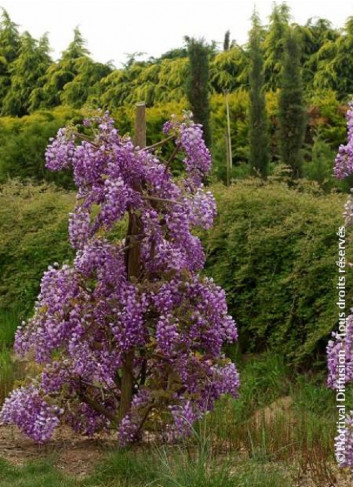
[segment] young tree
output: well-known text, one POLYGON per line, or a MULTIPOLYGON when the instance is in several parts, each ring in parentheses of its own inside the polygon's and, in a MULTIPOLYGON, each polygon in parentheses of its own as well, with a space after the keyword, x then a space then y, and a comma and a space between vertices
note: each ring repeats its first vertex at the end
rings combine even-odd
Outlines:
POLYGON ((278 115, 279 129, 279 150, 282 163, 288 165, 292 170, 292 177, 299 178, 302 174, 302 149, 305 135, 306 123, 303 87, 300 60, 300 53, 299 44, 294 31, 288 31, 286 38, 283 60, 283 69, 281 79, 281 88, 279 96, 279 111, 278 115))
POLYGON ((46 151, 47 165, 52 171, 72 167, 78 190, 76 210, 70 217, 69 230, 71 243, 76 252, 74 264, 50 267, 43 277, 34 317, 17 330, 15 348, 20 355, 32 352, 43 370, 35 381, 14 391, 5 402, 0 415, 1 423, 15 423, 29 436, 40 442, 48 440, 61 420, 78 431, 88 434, 113 428, 118 429, 120 444, 135 440, 146 421, 153 420, 152 427, 160 432, 164 427, 167 437, 172 438, 188 434, 194 421, 213 408, 214 401, 226 393, 237 396, 238 375, 234 364, 225 358, 222 349, 223 342, 233 342, 237 335, 235 323, 228 314, 224 291, 201 273, 205 259, 200 239, 191 233, 194 227, 210 228, 215 214, 215 202, 211 193, 204 191, 201 181, 210 169, 210 154, 202 138, 202 129, 187 117, 180 121, 174 119, 164 125, 165 142, 175 140, 177 150, 183 151, 186 177, 174 180, 170 169, 175 151, 166 163, 159 161, 153 151, 154 147, 143 149, 134 146, 130 138, 119 135, 109 115, 84 122, 85 132, 79 133, 71 128, 61 130, 46 151), (117 241, 117 224, 125 219, 127 223, 126 239, 117 241))
POLYGON ((250 122, 249 133, 249 161, 251 169, 259 173, 265 178, 267 174, 269 161, 268 148, 269 144, 268 125, 264 85, 264 76, 263 57, 261 47, 261 37, 262 31, 258 16, 255 11, 252 17, 252 28, 250 32, 249 47, 250 66, 249 83, 250 92, 249 95, 250 102, 249 109, 250 122))
POLYGON ((210 47, 206 45, 203 39, 198 40, 186 37, 185 39, 187 43, 189 60, 189 75, 187 81, 187 96, 190 108, 193 114, 194 119, 196 123, 202 124, 203 128, 204 138, 207 145, 210 145, 211 141, 210 123, 209 90, 209 59, 210 47))

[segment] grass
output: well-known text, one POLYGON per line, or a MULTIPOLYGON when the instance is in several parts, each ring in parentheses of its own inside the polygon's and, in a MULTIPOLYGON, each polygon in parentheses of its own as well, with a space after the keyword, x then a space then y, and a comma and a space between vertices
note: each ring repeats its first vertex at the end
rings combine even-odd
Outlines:
POLYGON ((192 451, 189 446, 181 446, 174 447, 153 447, 149 453, 137 452, 131 449, 127 451, 117 451, 104 460, 96 469, 94 475, 83 481, 82 485, 111 486, 152 486, 175 487, 202 487, 267 486, 286 485, 290 484, 290 478, 283 469, 275 464, 263 464, 258 462, 241 460, 240 456, 236 454, 225 457, 214 457, 210 448, 197 446, 192 451))
POLYGON ((12 344, 13 344, 15 332, 19 323, 19 318, 18 320, 19 315, 14 311, 4 310, 0 310, 0 348, 11 348, 12 344))
POLYGON ((17 372, 14 365, 13 361, 11 357, 10 350, 4 348, 0 348, 0 403, 2 403, 9 392, 12 388, 17 378, 17 372))
MULTIPOLYGON (((4 461, 0 462, 1 485, 25 486, 30 485, 43 486, 60 485, 97 486, 178 486, 207 486, 232 487, 263 486, 267 487, 309 485, 318 486, 337 483, 337 472, 333 456, 333 442, 336 418, 334 394, 326 388, 324 375, 293 374, 287 367, 282 357, 268 353, 261 356, 249 356, 242 359, 240 365, 242 383, 238 400, 224 398, 217 404, 216 409, 195 426, 193 436, 181 443, 173 445, 161 445, 153 444, 136 446, 123 450, 102 451, 101 459, 88 475, 82 478, 68 477, 58 470, 53 462, 56 458, 41 460, 14 467, 4 461)), ((8 360, 3 350, 4 365, 8 360)))
POLYGON ((35 486, 44 487, 71 486, 75 485, 74 480, 58 471, 53 466, 53 462, 51 459, 33 462, 29 462, 22 466, 15 466, 0 458, 0 472, 1 476, 0 483, 0 487, 26 487, 35 486))
POLYGON ((25 366, 22 362, 15 362, 12 356, 12 348, 15 332, 19 323, 18 314, 14 311, 0 310, 0 404, 2 403, 7 395, 12 389, 16 381, 23 378, 25 366))

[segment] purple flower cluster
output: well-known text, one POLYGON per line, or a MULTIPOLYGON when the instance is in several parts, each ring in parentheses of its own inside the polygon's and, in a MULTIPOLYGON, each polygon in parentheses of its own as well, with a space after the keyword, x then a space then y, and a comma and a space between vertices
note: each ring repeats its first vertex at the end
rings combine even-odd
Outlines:
POLYGON ((209 172, 211 167, 211 156, 209 151, 204 142, 203 137, 202 126, 198 124, 194 124, 191 118, 192 114, 190 113, 185 113, 182 121, 179 121, 175 118, 165 124, 163 129, 166 134, 176 134, 177 136, 176 142, 182 147, 185 153, 184 163, 193 183, 197 186, 201 184, 203 176, 209 172))
POLYGON ((50 405, 43 400, 37 388, 33 386, 26 387, 22 387, 13 391, 9 398, 6 399, 0 414, 0 422, 4 424, 15 424, 28 436, 37 442, 45 442, 50 439, 54 430, 59 423, 59 417, 62 413, 61 409, 54 405, 50 405))
POLYGON ((348 141, 346 145, 340 145, 339 148, 338 153, 335 160, 334 173, 338 179, 342 179, 352 174, 353 172, 353 101, 349 105, 349 109, 347 113, 347 121, 348 137, 348 141))
POLYGON ((175 119, 165 125, 163 130, 174 137, 176 146, 184 155, 186 178, 175 180, 169 167, 158 159, 152 151, 135 147, 130 138, 119 135, 109 114, 84 122, 85 134, 62 129, 47 149, 47 167, 54 170, 72 167, 78 191, 76 208, 69 218, 70 243, 77 252, 73 264, 49 268, 43 277, 34 317, 18 328, 15 345, 16 353, 23 355, 33 352, 42 369, 36 384, 13 392, 3 406, 1 417, 2 423, 15 423, 28 435, 38 442, 47 440, 60 419, 78 431, 90 435, 116 426, 121 444, 129 443, 136 439, 143 424, 150 416, 171 433, 182 435, 189 433, 193 422, 213 407, 214 401, 224 394, 237 395, 239 380, 235 366, 223 357, 222 345, 237 340, 236 324, 228 314, 224 291, 211 280, 200 276, 205 258, 200 239, 193 235, 194 227, 211 228, 216 212, 215 200, 201 182, 210 169, 211 158, 202 138, 202 129, 187 116, 180 122, 175 119), (127 412, 121 413, 122 377, 127 358, 131 358, 133 382, 131 407, 127 412), (114 238, 114 225, 125 219, 129 223, 126 239, 119 243, 114 238), (133 252, 139 266, 132 276, 129 270, 129 261, 133 252))

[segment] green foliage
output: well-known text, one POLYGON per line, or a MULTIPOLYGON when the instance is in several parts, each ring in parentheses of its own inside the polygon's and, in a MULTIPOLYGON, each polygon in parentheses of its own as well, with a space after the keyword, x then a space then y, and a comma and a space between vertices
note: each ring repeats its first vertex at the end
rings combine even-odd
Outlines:
POLYGON ((346 104, 342 104, 338 99, 337 93, 330 89, 322 89, 317 91, 308 99, 309 130, 315 134, 319 132, 321 138, 326 141, 335 152, 340 144, 345 141, 346 130, 346 120, 345 115, 348 108, 346 104))
POLYGON ((321 138, 320 131, 314 136, 313 143, 310 147, 309 159, 303 167, 303 174, 305 178, 318 182, 321 188, 328 192, 333 189, 344 190, 342 191, 349 192, 350 182, 343 180, 337 180, 334 176, 332 170, 332 163, 334 160, 336 155, 336 151, 332 149, 326 141, 321 138))
MULTIPOLYGON (((285 353, 289 363, 297 365, 312 362, 322 366, 324 359, 323 354, 331 331, 335 329, 337 318, 335 290, 337 241, 336 233, 340 220, 345 197, 338 194, 324 195, 318 187, 301 184, 296 188, 288 188, 285 183, 275 183, 275 177, 269 177, 268 184, 257 180, 245 180, 227 189, 220 184, 210 187, 216 197, 219 211, 215 227, 204 236, 207 253, 207 273, 226 289, 230 312, 238 321, 241 348, 248 351, 277 350, 285 353)), ((2 186, 0 197, 0 271, 2 278, 0 286, 0 309, 15 311, 16 320, 24 317, 30 312, 39 289, 40 278, 48 265, 70 259, 72 255, 67 236, 67 218, 74 205, 74 195, 47 185, 22 185, 15 181, 2 186)), ((348 255, 353 252, 351 243, 346 250, 348 255)), ((10 339, 12 327, 10 323, 8 335, 4 333, 10 339)), ((349 280, 346 293, 350 293, 349 280)))
POLYGON ((38 43, 27 31, 21 36, 19 50, 17 58, 10 64, 9 70, 11 78, 11 84, 3 100, 1 115, 8 115, 23 116, 29 112, 31 92, 40 86, 40 82, 51 62, 49 54, 49 45, 47 36, 43 36, 38 43))
POLYGON ((2 15, 0 23, 0 114, 2 111, 2 107, 3 101, 11 84, 11 78, 10 67, 18 55, 19 48, 20 44, 18 28, 17 24, 11 21, 9 15, 5 9, 2 9, 2 15))
POLYGON ((269 160, 268 149, 269 144, 268 135, 268 126, 264 86, 263 55, 261 49, 261 28, 258 16, 255 12, 252 18, 252 29, 250 33, 249 52, 251 63, 249 82, 250 89, 249 94, 249 158, 250 168, 254 170, 264 177, 267 177, 269 160))
POLYGON ((266 85, 269 90, 275 90, 278 88, 282 67, 282 62, 284 50, 286 34, 288 29, 289 19, 289 7, 284 3, 279 5, 275 4, 272 12, 270 16, 270 21, 268 29, 265 36, 264 43, 265 61, 264 61, 266 85))
POLYGON ((306 122, 305 115, 304 95, 300 63, 300 56, 298 40, 294 31, 288 31, 285 41, 284 55, 283 60, 283 69, 281 79, 281 88, 279 98, 279 146, 281 162, 290 167, 294 178, 299 178, 302 174, 302 162, 303 158, 302 149, 304 143, 306 122))
POLYGON ((353 84, 351 75, 353 68, 353 63, 351 54, 353 47, 353 16, 347 19, 344 30, 338 35, 329 37, 321 46, 316 55, 317 69, 314 79, 314 87, 319 88, 329 88, 338 92, 340 98, 345 101, 353 92, 353 84))
POLYGON ((13 386, 16 379, 16 375, 17 373, 14 367, 14 364, 11 355, 10 350, 4 348, 0 346, 0 404, 2 404, 8 394, 11 390, 13 386))
POLYGON ((74 208, 74 198, 72 194, 56 189, 52 186, 44 185, 35 186, 31 184, 23 185, 17 182, 11 182, 2 186, 0 190, 0 221, 1 225, 0 250, 0 274, 2 278, 0 286, 0 308, 13 311, 22 319, 31 312, 36 297, 39 291, 40 280, 43 273, 51 263, 63 261, 70 258, 72 254, 69 244, 67 231, 68 213, 74 208))
POLYGON ((193 114, 194 121, 197 123, 202 124, 204 137, 207 146, 209 146, 211 142, 211 138, 209 118, 210 118, 209 95, 209 62, 208 58, 210 50, 210 47, 205 44, 204 40, 198 40, 191 38, 186 38, 188 48, 189 62, 190 63, 186 92, 190 108, 193 114))
POLYGON ((85 42, 78 28, 74 30, 74 39, 63 53, 61 59, 56 63, 51 63, 42 79, 42 83, 40 87, 33 89, 30 98, 30 111, 34 110, 53 107, 62 104, 70 104, 76 108, 81 108, 90 94, 95 94, 96 90, 95 84, 112 70, 109 66, 94 62, 88 57, 89 53, 85 46, 85 42))
POLYGON ((314 78, 319 69, 320 50, 325 44, 336 40, 339 35, 338 30, 333 28, 331 22, 322 18, 310 18, 304 26, 295 25, 295 29, 299 36, 301 47, 301 63, 303 67, 303 77, 304 83, 308 92, 314 89, 313 88, 314 78))
MULTIPOLYGON (((249 128, 248 119, 248 108, 249 94, 244 90, 238 90, 237 92, 229 94, 228 98, 229 102, 232 152, 233 158, 233 170, 232 177, 249 174, 248 156, 249 152, 249 139, 248 132, 249 128)), ((226 181, 226 143, 225 139, 226 129, 226 110, 225 95, 221 94, 214 94, 211 99, 211 125, 213 137, 212 151, 213 161, 213 176, 217 180, 226 181)))
POLYGON ((19 318, 21 315, 20 311, 14 309, 10 310, 0 310, 0 351, 4 349, 9 348, 12 346, 14 339, 15 332, 20 322, 19 318))
MULTIPOLYGON (((240 333, 240 343, 243 350, 258 351, 269 348, 283 352, 290 364, 323 363, 327 341, 337 322, 335 282, 336 278, 337 232, 345 197, 338 195, 322 195, 316 186, 304 192, 300 189, 288 188, 286 184, 274 183, 271 178, 267 185, 255 180, 240 182, 228 189, 220 185, 213 187, 218 204, 218 220, 205 239, 208 256, 206 273, 214 278, 226 291, 230 312, 237 320, 240 333)), ((347 249, 348 256, 352 255, 352 244, 347 249)), ((348 284, 347 295, 351 292, 348 284)))
MULTIPOLYGON (((0 458, 1 484, 5 486, 49 486, 56 485, 113 487, 151 486, 172 487, 203 487, 207 486, 230 487, 252 487, 301 486, 305 485, 325 487, 332 483, 332 441, 335 430, 335 395, 326 388, 323 374, 299 374, 290 369, 284 356, 267 352, 262 355, 248 355, 238 360, 242 382, 239 399, 225 398, 216 403, 215 410, 196 425, 190 438, 176 444, 150 443, 127 449, 102 449, 98 463, 92 467, 87 475, 77 474, 70 477, 57 468, 62 466, 62 455, 65 459, 66 468, 71 454, 62 451, 62 443, 46 448, 45 454, 37 454, 36 460, 14 465, 0 458)), ((13 361, 7 353, 9 365, 13 361)), ((77 442, 82 449, 82 440, 77 442)), ((67 450, 76 450, 74 445, 67 450)), ((0 354, 0 368, 3 360, 0 354)))
POLYGON ((82 114, 68 107, 61 107, 51 111, 44 111, 20 118, 14 118, 6 117, 0 118, 0 182, 5 182, 8 178, 33 179, 39 181, 45 179, 64 186, 72 186, 72 177, 69 175, 62 175, 47 171, 44 166, 45 160, 44 154, 50 137, 54 137, 58 129, 70 122, 82 122, 82 114))
MULTIPOLYGON (((74 38, 59 60, 54 63, 49 56, 50 49, 46 35, 37 41, 26 32, 20 35, 17 26, 4 10, 0 27, 0 114, 20 116, 33 112, 33 127, 27 119, 26 126, 36 130, 27 133, 18 121, 5 118, 0 124, 0 129, 12 126, 13 130, 0 134, 0 182, 10 176, 24 178, 49 179, 62 183, 62 176, 49 176, 40 164, 45 146, 41 141, 53 135, 51 128, 42 128, 42 124, 57 126, 54 121, 61 111, 56 106, 67 106, 77 109, 109 109, 117 118, 120 131, 131 130, 134 104, 144 99, 148 107, 168 116, 188 106, 187 95, 196 90, 196 83, 190 84, 188 91, 185 83, 192 71, 188 57, 199 41, 190 39, 190 46, 170 50, 158 58, 140 62, 136 53, 130 56, 127 63, 119 70, 108 64, 98 63, 91 59, 80 31, 75 29, 74 38), (43 111, 37 118, 36 110, 43 111), (44 111, 46 115, 40 120, 44 111)), ((345 140, 344 106, 341 101, 347 101, 350 88, 350 69, 341 61, 349 58, 352 24, 349 20, 344 31, 339 33, 326 19, 309 20, 305 25, 290 24, 290 13, 287 4, 274 5, 268 28, 258 28, 258 36, 264 58, 264 69, 270 142, 269 146, 270 168, 278 161, 278 113, 274 110, 277 106, 277 88, 281 83, 286 37, 290 28, 295 31, 301 50, 300 61, 305 82, 305 98, 310 120, 305 142, 311 144, 313 137, 312 128, 316 130, 318 125, 322 126, 321 136, 334 149, 345 140), (331 114, 316 116, 321 110, 331 114)), ((224 92, 229 91, 233 156, 233 179, 247 175, 244 164, 252 158, 248 140, 250 127, 248 115, 248 99, 254 100, 249 89, 249 80, 252 50, 231 41, 228 32, 223 50, 216 49, 215 44, 201 46, 201 51, 194 53, 195 70, 193 75, 204 79, 200 83, 201 92, 193 95, 198 105, 192 108, 198 121, 205 124, 205 131, 214 134, 212 149, 216 164, 215 178, 224 179, 225 144, 224 139, 224 92), (208 107, 207 90, 209 90, 211 111, 208 107), (209 80, 205 78, 209 62, 209 80)), ((265 132, 259 128, 253 139, 265 138, 265 132)), ((259 150, 265 146, 262 142, 250 148, 259 150)), ((257 100, 263 108, 263 96, 257 100)), ((297 119, 299 133, 302 123, 297 119)), ((155 134, 148 137, 153 141, 155 134)))
POLYGON ((13 465, 1 458, 0 461, 0 465, 1 479, 0 486, 5 487, 66 487, 75 485, 72 478, 64 475, 53 467, 53 460, 50 459, 38 461, 32 461, 28 462, 22 466, 13 465))
POLYGON ((185 487, 241 487, 250 486, 271 487, 277 485, 288 484, 290 481, 287 473, 279 468, 275 471, 267 470, 264 464, 253 461, 244 461, 238 454, 217 456, 212 452, 211 440, 195 436, 196 445, 170 447, 166 446, 156 447, 148 452, 128 450, 114 452, 101 463, 97 468, 94 475, 84 481, 84 485, 111 486, 121 486, 125 487, 138 486, 185 487))
POLYGON ((241 46, 234 44, 227 50, 216 54, 210 61, 210 82, 213 93, 222 93, 226 90, 233 91, 244 88, 248 85, 248 79, 249 61, 247 57, 246 52, 241 46))

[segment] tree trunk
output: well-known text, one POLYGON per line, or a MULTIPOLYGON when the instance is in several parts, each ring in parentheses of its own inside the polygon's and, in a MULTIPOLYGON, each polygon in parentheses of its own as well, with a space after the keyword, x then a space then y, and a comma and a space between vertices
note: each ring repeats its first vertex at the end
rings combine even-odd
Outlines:
MULTIPOLYGON (((128 280, 138 280, 141 270, 141 260, 139 238, 141 231, 141 221, 137 215, 129 211, 129 220, 126 241, 128 248, 126 252, 126 267, 128 280)), ((134 351, 132 350, 126 353, 123 361, 121 381, 121 392, 119 412, 119 417, 120 421, 126 415, 130 408, 133 394, 134 382, 134 374, 133 370, 134 356, 134 351)), ((146 146, 146 135, 145 106, 144 102, 136 105, 136 112, 135 133, 134 144, 142 148, 146 146)))

